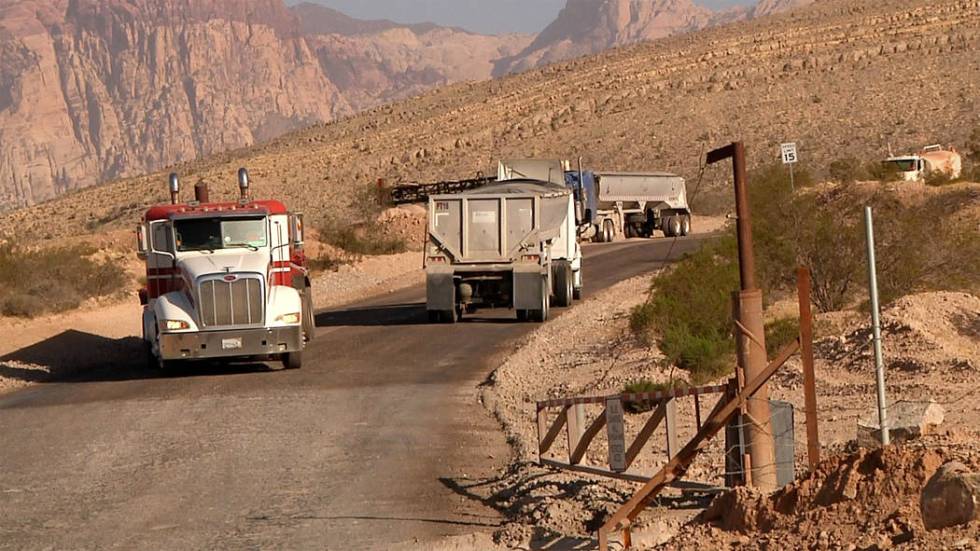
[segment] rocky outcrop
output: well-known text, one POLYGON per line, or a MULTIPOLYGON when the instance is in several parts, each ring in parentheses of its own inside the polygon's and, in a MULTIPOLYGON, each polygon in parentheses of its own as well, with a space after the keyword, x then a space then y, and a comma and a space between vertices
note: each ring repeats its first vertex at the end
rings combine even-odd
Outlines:
POLYGON ((316 56, 301 35, 293 17, 279 0, 71 0, 3 0, 0 4, 0 69, 4 74, 0 91, 0 185, 5 203, 28 204, 79 187, 224 150, 246 146, 289 130, 351 112, 337 88, 323 74, 316 56))
POLYGON ((721 12, 713 12, 695 4, 690 0, 567 0, 567 4, 554 22, 550 25, 523 51, 514 56, 502 59, 496 65, 494 73, 499 76, 522 71, 546 64, 600 52, 607 49, 692 31, 736 21, 778 13, 809 4, 815 0, 762 0, 753 7, 733 9, 721 12))
POLYGON ((448 83, 489 78, 496 59, 516 53, 530 42, 530 36, 489 37, 428 24, 403 26, 387 21, 359 21, 320 6, 304 5, 287 8, 282 0, 0 0, 0 210, 41 201, 77 188, 264 141, 290 131, 448 83))

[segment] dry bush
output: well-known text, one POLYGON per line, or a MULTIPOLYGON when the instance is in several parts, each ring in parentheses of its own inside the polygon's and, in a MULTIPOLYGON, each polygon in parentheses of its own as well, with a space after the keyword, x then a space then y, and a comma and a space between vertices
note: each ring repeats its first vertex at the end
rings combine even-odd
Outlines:
POLYGON ((828 167, 828 174, 832 180, 842 183, 850 183, 867 180, 871 178, 866 167, 857 158, 851 157, 836 159, 830 163, 828 167))
POLYGON ((96 251, 93 247, 86 245, 77 245, 35 250, 28 249, 9 243, 0 244, 0 314, 8 316, 29 317, 75 309, 86 299, 109 295, 120 290, 128 279, 122 268, 107 261, 97 261, 91 258, 96 251))

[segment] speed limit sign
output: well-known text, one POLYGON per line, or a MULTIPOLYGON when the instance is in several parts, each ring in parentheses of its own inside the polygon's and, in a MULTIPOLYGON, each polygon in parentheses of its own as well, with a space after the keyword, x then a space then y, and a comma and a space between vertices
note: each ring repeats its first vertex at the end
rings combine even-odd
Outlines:
POLYGON ((785 143, 781 145, 781 151, 783 164, 790 165, 794 164, 798 162, 797 146, 796 143, 785 143))

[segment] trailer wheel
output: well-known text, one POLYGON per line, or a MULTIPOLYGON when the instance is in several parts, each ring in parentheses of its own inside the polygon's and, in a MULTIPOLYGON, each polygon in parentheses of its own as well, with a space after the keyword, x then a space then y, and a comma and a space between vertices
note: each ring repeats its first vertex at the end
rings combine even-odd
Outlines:
POLYGON ((677 237, 681 235, 681 224, 680 217, 671 215, 664 220, 663 230, 666 237, 677 237))
MULTIPOLYGON (((582 300, 582 292, 584 284, 584 275, 583 277, 580 269, 578 278, 580 282, 580 286, 573 288, 573 300, 582 300)), ((574 273, 573 274, 573 283, 575 278, 574 273)))
POLYGON ((606 243, 613 242, 614 238, 615 232, 614 226, 612 220, 606 219, 603 223, 602 241, 606 243))
POLYGON ((555 290, 556 304, 560 307, 567 307, 571 305, 573 300, 574 288, 573 273, 570 265, 566 262, 557 262, 555 268, 555 290))
POLYGON ((681 218, 681 235, 685 236, 689 235, 691 228, 691 215, 683 215, 681 218))
POLYGON ((282 363, 284 368, 288 370, 300 369, 302 366, 302 351, 296 351, 294 352, 290 352, 282 355, 282 363))
POLYGON ((550 304, 550 295, 548 287, 547 280, 543 280, 541 294, 542 298, 541 303, 541 308, 532 310, 529 311, 529 320, 540 323, 546 322, 549 316, 550 304))

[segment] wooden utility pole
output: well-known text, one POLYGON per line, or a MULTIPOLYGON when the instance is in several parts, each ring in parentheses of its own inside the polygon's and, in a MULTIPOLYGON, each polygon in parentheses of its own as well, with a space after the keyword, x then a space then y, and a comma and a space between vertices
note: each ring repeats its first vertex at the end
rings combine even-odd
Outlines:
MULTIPOLYGON (((765 340, 762 293, 756 281, 750 210, 748 199, 745 150, 743 142, 735 142, 723 148, 712 151, 708 154, 708 163, 713 164, 729 158, 733 161, 739 265, 741 287, 738 303, 738 315, 735 321, 739 343, 738 362, 746 380, 754 380, 765 371, 767 364, 765 340)), ((744 407, 746 424, 745 431, 751 466, 746 475, 751 484, 764 491, 776 490, 777 482, 774 447, 767 385, 762 385, 744 407)))

